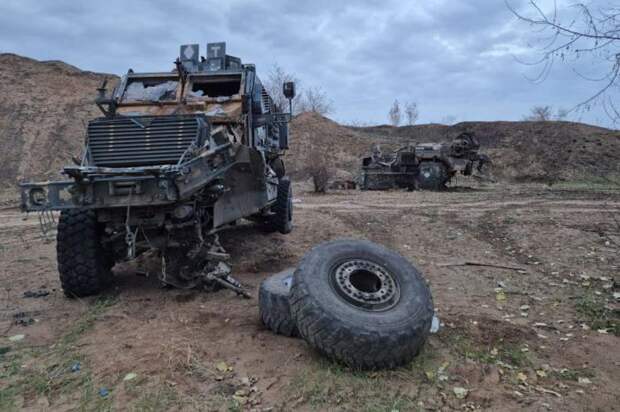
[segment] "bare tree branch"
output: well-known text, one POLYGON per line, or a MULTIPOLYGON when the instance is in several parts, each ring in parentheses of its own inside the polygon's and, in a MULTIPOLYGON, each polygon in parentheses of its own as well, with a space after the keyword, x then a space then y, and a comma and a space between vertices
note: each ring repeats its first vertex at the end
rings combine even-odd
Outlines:
POLYGON ((539 0, 529 0, 528 7, 531 13, 524 10, 518 10, 505 0, 506 6, 519 20, 529 24, 534 32, 544 43, 539 48, 541 57, 531 62, 517 61, 530 66, 542 65, 541 69, 533 78, 525 77, 536 83, 544 82, 551 74, 553 66, 558 59, 563 63, 571 63, 587 55, 593 59, 597 59, 603 63, 595 67, 605 69, 605 74, 592 76, 583 74, 574 68, 573 71, 580 77, 594 83, 601 83, 591 97, 575 105, 570 111, 589 111, 593 105, 602 104, 607 114, 614 123, 620 123, 620 116, 612 102, 610 94, 618 91, 614 88, 620 84, 620 8, 611 4, 606 7, 595 9, 583 3, 574 3, 560 13, 554 0, 552 12, 545 12, 539 0))

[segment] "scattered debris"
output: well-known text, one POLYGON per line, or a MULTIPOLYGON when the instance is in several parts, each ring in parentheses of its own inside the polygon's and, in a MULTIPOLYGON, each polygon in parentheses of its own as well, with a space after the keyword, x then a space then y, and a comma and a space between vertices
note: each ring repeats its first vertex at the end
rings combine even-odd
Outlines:
POLYGON ((468 394, 469 392, 470 391, 462 387, 454 387, 453 389, 453 393, 454 393, 457 399, 464 399, 468 394))
POLYGON ((106 388, 104 387, 99 389, 99 393, 100 397, 105 398, 109 395, 109 390, 106 388))
POLYGON ((70 370, 73 372, 77 372, 81 370, 81 363, 78 361, 77 361, 71 366, 70 370))
POLYGON ((7 339, 12 342, 17 342, 22 341, 25 337, 26 336, 22 334, 19 334, 8 337, 10 338, 7 339))
POLYGON ((34 291, 26 291, 23 293, 23 297, 26 298, 39 298, 48 296, 50 293, 49 291, 42 289, 34 291))
POLYGON ((436 333, 439 331, 440 327, 440 321, 436 314, 434 314, 432 320, 430 331, 430 333, 436 333))
POLYGON ((233 370, 233 367, 228 365, 227 363, 222 361, 216 364, 216 369, 221 372, 228 372, 233 370))
POLYGON ((127 373, 123 379, 123 381, 129 381, 135 379, 137 376, 137 374, 132 372, 128 373, 127 373))
POLYGON ((15 318, 15 324, 26 327, 24 326, 29 326, 35 323, 35 319, 31 316, 31 313, 27 312, 18 312, 13 315, 14 320, 15 318))
POLYGON ((563 396, 559 393, 555 391, 541 387, 542 386, 534 386, 534 389, 539 392, 553 395, 557 397, 561 397, 563 396))

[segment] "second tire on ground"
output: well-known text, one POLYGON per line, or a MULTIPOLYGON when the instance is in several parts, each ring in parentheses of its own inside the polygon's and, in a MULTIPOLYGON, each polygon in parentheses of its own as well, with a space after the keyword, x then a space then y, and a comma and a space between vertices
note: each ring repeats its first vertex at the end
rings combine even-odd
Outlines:
POLYGON ((293 276, 294 268, 291 268, 267 278, 261 283, 259 291, 259 313, 262 323, 269 329, 278 334, 291 337, 298 336, 298 331, 294 320, 292 320, 289 303, 289 295, 293 276))

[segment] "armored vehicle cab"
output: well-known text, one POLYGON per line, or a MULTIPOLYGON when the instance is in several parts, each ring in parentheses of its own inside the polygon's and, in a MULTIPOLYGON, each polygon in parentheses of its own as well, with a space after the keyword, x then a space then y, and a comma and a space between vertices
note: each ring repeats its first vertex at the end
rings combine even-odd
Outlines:
MULTIPOLYGON (((218 241, 218 230, 243 218, 252 219, 272 230, 287 234, 292 229, 292 190, 281 158, 288 147, 288 124, 291 115, 275 105, 257 75, 255 66, 227 54, 225 43, 207 44, 207 57, 199 57, 199 45, 182 45, 173 71, 168 72, 136 73, 129 69, 109 96, 103 83, 95 102, 104 115, 88 123, 83 154, 78 163, 62 169, 70 180, 21 184, 21 204, 24 211, 45 213, 60 211, 57 240, 59 273, 63 289, 68 296, 81 296, 95 293, 101 289, 113 265, 120 260, 131 259, 146 251, 154 251, 162 260, 162 281, 180 287, 192 287, 203 284, 221 284, 240 291, 225 262, 226 255, 218 241)), ((289 100, 295 96, 294 83, 283 84, 283 92, 289 100)))

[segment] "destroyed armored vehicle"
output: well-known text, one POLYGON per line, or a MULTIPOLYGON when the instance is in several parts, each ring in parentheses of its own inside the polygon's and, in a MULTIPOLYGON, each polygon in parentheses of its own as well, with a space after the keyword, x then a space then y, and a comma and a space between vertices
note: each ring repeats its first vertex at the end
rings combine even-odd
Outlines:
POLYGON ((83 156, 62 171, 70 180, 21 184, 21 206, 24 211, 39 212, 43 223, 48 223, 53 211, 60 211, 57 233, 57 259, 61 283, 66 296, 82 296, 96 293, 101 290, 115 263, 132 259, 147 251, 162 259, 161 281, 181 288, 225 286, 243 293, 238 283, 231 277, 226 254, 218 240, 218 231, 244 218, 256 221, 271 231, 290 232, 292 227, 292 194, 290 180, 286 175, 282 156, 288 147, 288 125, 295 88, 293 83, 283 84, 283 93, 289 100, 288 108, 276 107, 257 75, 255 67, 227 54, 225 43, 207 44, 207 56, 200 58, 198 45, 183 45, 172 72, 142 73, 127 72, 109 96, 104 82, 95 101, 104 116, 88 122, 83 156))
POLYGON ((480 146, 478 141, 472 133, 465 132, 461 134, 450 143, 425 143, 407 146, 399 149, 393 153, 383 155, 378 145, 374 147, 371 156, 363 158, 360 185, 361 190, 385 190, 395 188, 438 190, 445 188, 448 182, 458 173, 465 175, 472 175, 474 169, 482 173, 485 166, 490 163, 488 156, 478 153, 480 146))

